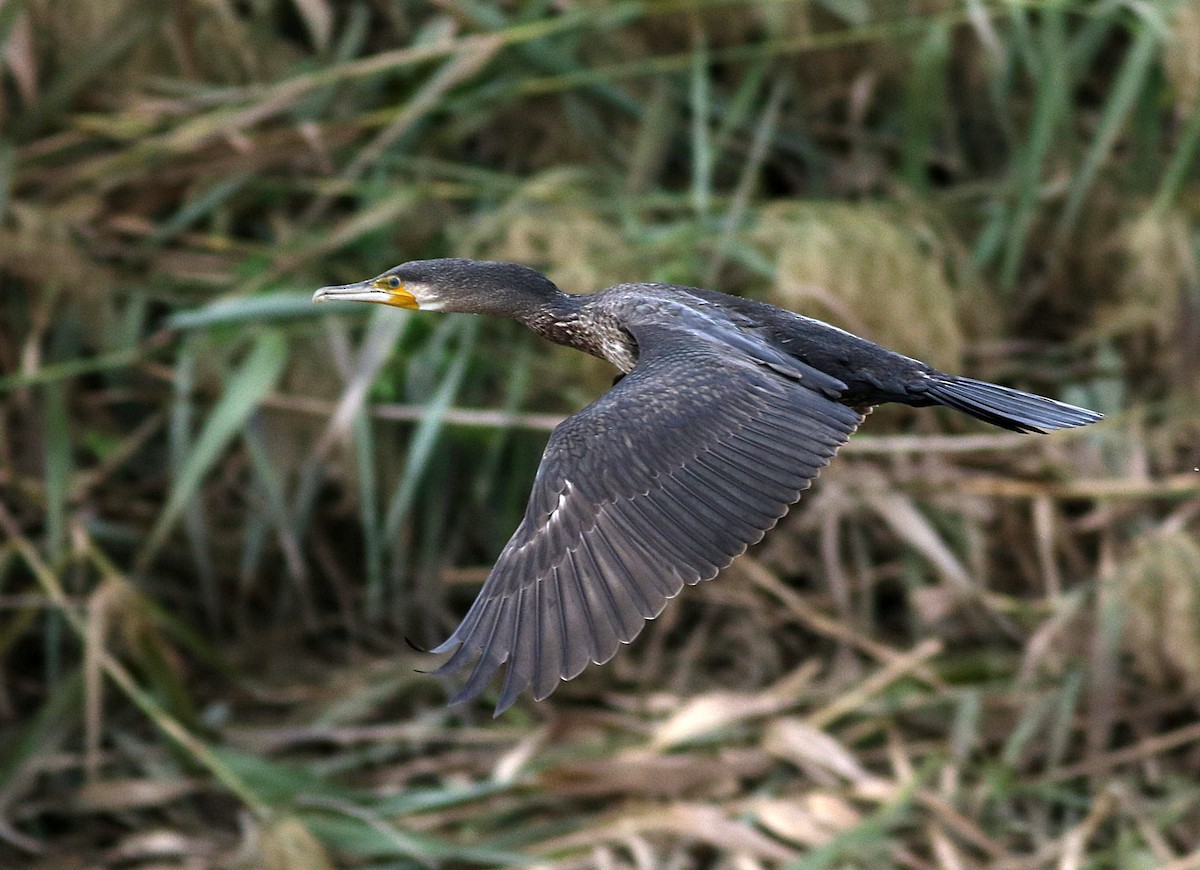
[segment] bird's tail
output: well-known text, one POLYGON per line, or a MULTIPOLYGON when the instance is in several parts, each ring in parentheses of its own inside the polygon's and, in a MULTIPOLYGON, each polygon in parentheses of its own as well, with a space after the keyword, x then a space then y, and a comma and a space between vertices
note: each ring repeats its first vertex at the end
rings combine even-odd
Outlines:
POLYGON ((968 414, 993 425, 1016 432, 1044 432, 1087 425, 1101 419, 1103 415, 1093 411, 1029 393, 974 379, 949 375, 939 374, 932 376, 927 395, 937 403, 968 414))

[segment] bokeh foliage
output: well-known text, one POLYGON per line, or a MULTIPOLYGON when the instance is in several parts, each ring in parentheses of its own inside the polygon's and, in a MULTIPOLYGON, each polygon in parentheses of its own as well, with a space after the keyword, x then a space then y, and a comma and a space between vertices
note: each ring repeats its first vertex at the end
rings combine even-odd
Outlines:
POLYGON ((886 0, 419 3, 390 0, 4 0, 0 27, 0 867, 360 867, 499 865, 650 867, 1197 867, 1200 832, 1200 448, 1200 178, 1200 6, 1173 0, 886 0), (700 283, 789 305, 947 367, 1086 404, 1110 415, 1102 426, 1040 440, 993 433, 946 413, 883 408, 770 538, 715 582, 690 591, 613 662, 493 724, 483 707, 451 710, 403 636, 423 645, 446 635, 519 517, 548 427, 609 385, 601 363, 537 343, 508 323, 308 304, 313 287, 370 276, 403 259, 445 255, 521 260, 577 292, 628 279, 700 283))

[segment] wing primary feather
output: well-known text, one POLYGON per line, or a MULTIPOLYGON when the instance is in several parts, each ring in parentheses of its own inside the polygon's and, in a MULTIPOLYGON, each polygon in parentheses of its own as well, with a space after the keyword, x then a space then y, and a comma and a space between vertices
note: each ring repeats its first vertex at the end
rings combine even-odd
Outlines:
POLYGON ((524 519, 498 558, 483 587, 465 616, 447 640, 429 651, 435 654, 447 652, 469 637, 480 633, 480 623, 490 613, 495 613, 495 600, 505 596, 496 592, 510 585, 514 561, 527 545, 516 545, 518 541, 529 542, 529 525, 524 519))
POLYGON ((628 644, 640 631, 645 618, 637 600, 635 592, 637 582, 614 543, 611 527, 612 516, 605 516, 605 522, 597 524, 590 539, 591 554, 601 568, 596 581, 602 588, 615 614, 619 640, 628 644))
POLYGON ((473 645, 463 641, 458 646, 451 657, 429 672, 435 676, 444 676, 461 670, 479 650, 473 645))
MULTIPOLYGON (((736 537, 729 535, 729 529, 719 524, 715 524, 710 522, 701 533, 720 554, 720 561, 715 566, 718 571, 728 565, 734 556, 741 551, 741 543, 736 537)), ((681 494, 670 488, 665 487, 659 490, 663 498, 671 503, 675 510, 692 515, 700 523, 700 518, 696 513, 694 509, 684 502, 681 494)), ((702 579, 712 579, 710 576, 702 579)), ((718 572, 714 571, 712 577, 718 572)), ((692 495, 693 501, 696 496, 692 495)))
MULTIPOLYGON (((686 540, 689 550, 684 550, 684 557, 676 561, 672 566, 679 569, 684 582, 691 585, 704 579, 711 579, 726 562, 727 558, 724 547, 708 532, 686 540)), ((668 493, 657 491, 650 506, 658 509, 664 514, 671 510, 681 509, 668 493)), ((678 593, 679 589, 674 589, 674 594, 678 593)))
POLYGON ((493 623, 486 643, 482 645, 479 658, 470 676, 449 701, 451 705, 462 703, 477 697, 486 687, 491 678, 503 663, 503 658, 495 662, 491 652, 502 618, 511 605, 511 598, 503 598, 497 604, 497 616, 493 623))
POLYGON ((800 470, 800 466, 785 467, 774 463, 780 459, 774 455, 764 456, 750 452, 742 446, 745 442, 738 435, 723 443, 723 449, 728 452, 731 464, 737 471, 764 481, 775 482, 790 490, 799 490, 803 482, 810 478, 800 470), (764 472, 774 477, 763 477, 764 472))
POLYGON ((473 630, 477 623, 489 600, 485 595, 486 587, 479 594, 466 614, 452 633, 445 641, 429 650, 431 654, 440 654, 448 652, 461 646, 464 640, 473 630))
MULTIPOLYGON (((539 696, 547 668, 549 651, 545 642, 548 625, 545 610, 546 605, 545 580, 539 577, 530 588, 533 598, 533 611, 535 628, 533 640, 534 644, 531 679, 534 689, 534 700, 542 700, 539 696)), ((561 661, 555 661, 550 671, 556 673, 561 667, 561 661)))
MULTIPOLYGON (((654 526, 656 519, 662 534, 658 543, 668 552, 672 566, 695 573, 698 567, 715 567, 704 550, 707 546, 706 539, 688 541, 685 535, 681 540, 678 536, 683 533, 672 514, 661 508, 653 516, 648 511, 653 507, 658 507, 654 498, 658 491, 656 490, 644 499, 640 498, 631 499, 628 504, 631 511, 635 512, 641 521, 649 527, 654 526), (661 527, 665 524, 671 525, 669 530, 661 527), (687 544, 691 545, 691 552, 687 544)), ((669 581, 667 598, 676 596, 681 589, 669 581)))
POLYGON ((786 474, 778 473, 774 476, 769 476, 763 472, 761 465, 756 463, 737 446, 736 440, 732 439, 722 445, 722 458, 726 472, 751 485, 756 491, 777 501, 788 503, 796 501, 796 494, 802 489, 802 485, 808 478, 795 468, 786 474))
POLYGON ((751 526, 760 533, 775 522, 787 507, 776 502, 770 505, 760 503, 728 482, 716 469, 698 457, 687 466, 687 473, 707 492, 710 503, 732 514, 751 526))
POLYGON ((611 630, 611 636, 603 638, 604 643, 597 645, 599 657, 592 660, 598 664, 603 664, 614 654, 622 641, 626 639, 625 623, 619 606, 607 581, 605 566, 599 561, 595 547, 595 539, 604 537, 599 524, 589 534, 581 547, 575 552, 583 564, 581 575, 584 592, 593 608, 604 615, 606 624, 611 630))
POLYGON ((707 540, 711 537, 709 528, 698 514, 677 498, 673 490, 677 483, 671 473, 666 473, 657 478, 657 485, 647 493, 648 500, 669 517, 673 526, 683 534, 683 539, 688 545, 695 546, 698 542, 707 540))
POLYGON ((653 618, 660 614, 670 596, 670 587, 661 580, 661 571, 655 567, 656 560, 661 561, 661 554, 656 554, 651 551, 642 531, 631 526, 629 517, 615 510, 609 517, 611 525, 605 531, 609 546, 619 558, 616 548, 621 545, 633 551, 631 555, 641 567, 636 574, 621 560, 624 571, 619 572, 615 579, 624 582, 627 592, 643 619, 653 618), (646 589, 646 584, 653 586, 654 601, 650 596, 652 592, 646 589))
POLYGON ((562 599, 558 584, 554 580, 557 574, 536 582, 536 593, 539 643, 534 659, 533 683, 535 700, 542 700, 554 691, 566 669, 563 644, 566 636, 562 619, 562 599))
POLYGON ((840 432, 847 426, 856 427, 861 417, 859 412, 847 406, 817 395, 809 391, 791 391, 792 404, 797 416, 801 419, 821 422, 827 425, 831 431, 840 432))
POLYGON ((527 597, 526 593, 533 590, 524 587, 516 593, 515 620, 512 632, 511 652, 508 659, 507 669, 499 698, 493 716, 498 717, 516 701, 520 694, 530 683, 530 673, 532 669, 532 656, 536 655, 537 633, 537 614, 533 599, 527 597))
POLYGON ((738 433, 738 437, 758 453, 763 454, 772 453, 803 468, 818 469, 827 465, 834 453, 818 452, 810 446, 812 442, 798 443, 793 434, 789 439, 774 439, 760 431, 747 427, 738 433))
POLYGON ((800 446, 815 452, 828 452, 836 449, 844 439, 844 423, 815 415, 813 407, 804 403, 791 408, 770 408, 757 415, 750 427, 762 433, 771 441, 800 446))
POLYGON ((747 487, 748 481, 744 478, 740 480, 736 479, 724 459, 710 452, 698 456, 695 462, 709 477, 720 484, 730 499, 740 501, 749 510, 753 510, 770 519, 777 520, 785 508, 796 500, 797 495, 791 488, 777 494, 773 487, 765 492, 756 485, 753 490, 747 487))
POLYGON ((440 651, 453 641, 458 644, 453 655, 438 667, 430 672, 435 676, 444 676, 461 670, 475 654, 491 648, 494 640, 499 617, 503 610, 503 602, 489 597, 485 599, 482 594, 475 604, 482 615, 477 621, 472 632, 464 633, 461 625, 447 641, 433 651, 440 651))
POLYGON ((747 540, 757 540, 756 534, 761 538, 761 530, 744 520, 734 511, 723 510, 720 504, 708 497, 705 484, 689 466, 678 470, 672 475, 683 494, 692 499, 691 509, 701 516, 706 517, 710 532, 720 529, 732 535, 739 547, 734 553, 740 552, 747 540))
POLYGON ((739 520, 756 528, 760 527, 764 520, 757 507, 751 507, 722 485, 721 481, 713 476, 698 460, 693 460, 683 469, 676 473, 677 478, 686 478, 691 482, 693 490, 703 493, 704 502, 714 511, 739 520))
POLYGON ((574 562, 581 593, 586 603, 586 609, 592 617, 591 623, 595 630, 591 661, 602 665, 615 653, 620 644, 618 621, 614 603, 611 603, 606 588, 596 589, 595 578, 600 577, 601 571, 594 558, 588 538, 596 533, 594 528, 570 555, 574 562))
POLYGON ((593 615, 588 605, 574 562, 573 554, 569 551, 560 565, 555 570, 559 587, 562 592, 562 605, 560 615, 563 626, 563 656, 564 662, 563 675, 565 679, 571 679, 581 673, 595 656, 598 635, 593 615))

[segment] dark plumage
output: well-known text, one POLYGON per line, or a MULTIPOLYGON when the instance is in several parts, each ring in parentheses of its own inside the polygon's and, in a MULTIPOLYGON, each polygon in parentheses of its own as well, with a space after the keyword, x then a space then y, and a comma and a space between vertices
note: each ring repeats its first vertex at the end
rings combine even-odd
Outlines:
POLYGON ((1101 418, 1095 412, 1009 388, 948 374, 814 319, 766 304, 703 289, 648 283, 621 284, 592 295, 566 295, 542 275, 513 264, 448 259, 408 262, 370 281, 319 290, 314 299, 348 299, 424 309, 510 316, 546 338, 609 360, 624 374, 610 391, 559 425, 549 439, 523 519, 458 629, 433 652, 453 653, 437 672, 471 671, 453 703, 477 697, 504 663, 508 666, 495 712, 506 710, 527 687, 539 701, 592 662, 604 663, 686 586, 712 578, 780 519, 876 404, 945 405, 1014 432, 1042 432, 1088 424, 1101 418))

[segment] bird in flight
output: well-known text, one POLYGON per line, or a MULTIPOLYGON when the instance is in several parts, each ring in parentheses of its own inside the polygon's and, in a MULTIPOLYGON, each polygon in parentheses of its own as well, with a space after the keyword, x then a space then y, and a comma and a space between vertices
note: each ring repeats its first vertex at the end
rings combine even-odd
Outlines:
POLYGON ((365 282, 320 288, 313 301, 363 301, 410 309, 495 315, 517 320, 545 339, 603 358, 620 370, 611 390, 555 427, 545 448, 524 518, 495 563, 473 605, 452 635, 432 652, 453 653, 437 673, 470 672, 451 704, 478 697, 503 665, 508 664, 495 712, 499 716, 528 688, 538 701, 594 663, 605 663, 686 586, 711 579, 775 525, 877 404, 944 405, 1013 432, 1044 432, 1093 423, 1101 414, 1026 392, 947 373, 820 321, 775 306, 706 289, 655 283, 626 283, 592 294, 565 294, 544 275, 518 264, 451 258, 407 262, 365 282))

